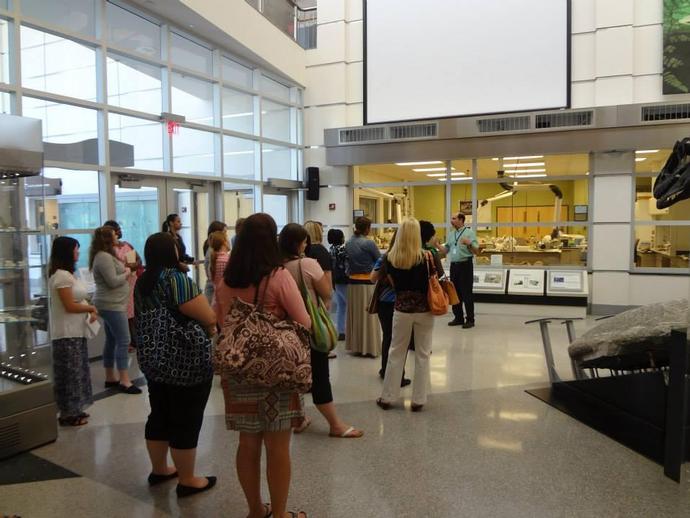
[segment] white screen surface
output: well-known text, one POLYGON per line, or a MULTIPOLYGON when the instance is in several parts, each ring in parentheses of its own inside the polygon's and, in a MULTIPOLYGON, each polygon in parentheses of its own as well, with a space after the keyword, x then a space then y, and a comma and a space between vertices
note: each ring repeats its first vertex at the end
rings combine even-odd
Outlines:
POLYGON ((365 123, 373 123, 568 107, 569 53, 568 0, 406 0, 366 0, 365 36, 365 123))

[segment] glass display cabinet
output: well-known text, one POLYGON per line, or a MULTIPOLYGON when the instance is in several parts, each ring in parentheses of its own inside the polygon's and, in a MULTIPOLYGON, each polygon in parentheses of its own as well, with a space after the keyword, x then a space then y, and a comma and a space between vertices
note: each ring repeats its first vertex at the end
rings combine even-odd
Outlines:
POLYGON ((44 218, 44 182, 42 174, 43 154, 41 120, 0 114, 0 459, 55 440, 57 435, 56 412, 53 395, 51 349, 48 329, 47 246, 44 218))

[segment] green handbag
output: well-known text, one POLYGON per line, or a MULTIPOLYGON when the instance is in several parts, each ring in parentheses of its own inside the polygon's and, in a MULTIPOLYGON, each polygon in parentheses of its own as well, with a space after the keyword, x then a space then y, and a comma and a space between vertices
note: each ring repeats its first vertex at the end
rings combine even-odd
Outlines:
POLYGON ((304 280, 300 258, 299 263, 300 282, 299 287, 307 310, 312 322, 311 333, 311 346, 314 350, 325 353, 332 351, 336 347, 338 336, 337 331, 323 300, 316 294, 316 302, 313 301, 309 291, 304 280))

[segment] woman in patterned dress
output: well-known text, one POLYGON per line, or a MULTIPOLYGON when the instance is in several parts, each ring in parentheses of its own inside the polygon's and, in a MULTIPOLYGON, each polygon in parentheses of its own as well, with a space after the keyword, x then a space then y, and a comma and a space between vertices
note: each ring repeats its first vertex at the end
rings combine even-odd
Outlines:
POLYGON ((96 320, 98 315, 96 308, 85 302, 87 295, 87 288, 83 282, 74 277, 75 266, 79 257, 79 241, 69 237, 57 237, 52 244, 49 268, 50 310, 50 321, 52 344, 55 399, 60 412, 59 423, 64 426, 79 426, 87 424, 89 415, 84 412, 85 408, 93 403, 87 345, 85 335, 87 318, 92 322, 96 320))
MULTIPOLYGON (((222 381, 225 401, 227 429, 240 431, 236 461, 237 473, 247 501, 251 518, 259 518, 268 516, 306 518, 306 513, 287 513, 286 509, 291 473, 290 446, 291 430, 301 425, 304 419, 303 397, 300 393, 240 384, 223 374, 222 381), (262 503, 260 478, 262 446, 266 447, 268 484, 272 506, 262 503)), ((223 321, 233 299, 237 297, 248 303, 257 302, 263 304, 264 309, 284 319, 292 319, 310 329, 311 323, 297 285, 291 275, 284 267, 276 238, 277 232, 276 223, 270 215, 259 213, 248 217, 244 223, 231 253, 230 260, 224 274, 224 281, 216 287, 216 307, 218 323, 223 321)))

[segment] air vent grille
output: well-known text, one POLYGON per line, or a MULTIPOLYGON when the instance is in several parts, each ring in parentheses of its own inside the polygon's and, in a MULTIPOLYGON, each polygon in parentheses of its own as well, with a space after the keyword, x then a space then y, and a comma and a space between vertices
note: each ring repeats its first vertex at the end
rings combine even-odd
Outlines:
POLYGON ((13 450, 20 445, 20 439, 19 424, 15 422, 9 425, 0 428, 0 452, 8 451, 13 450))
POLYGON ((579 112, 568 112, 536 115, 535 122, 535 128, 539 129, 550 128, 591 126, 593 122, 593 111, 583 111, 579 112))
POLYGON ((674 104, 650 106, 642 107, 641 111, 642 121, 662 121, 667 120, 690 119, 690 103, 683 104, 674 104))
POLYGON ((386 129, 385 127, 366 127, 364 128, 344 129, 339 131, 339 140, 341 144, 366 142, 371 141, 380 141, 385 139, 386 129))
POLYGON ((520 116, 518 117, 498 118, 477 120, 478 128, 480 133, 506 132, 511 131, 526 130, 530 129, 530 116, 520 116))
POLYGON ((391 139, 402 139, 425 138, 437 137, 438 124, 434 123, 428 123, 426 124, 405 125, 391 126, 389 129, 391 139))

